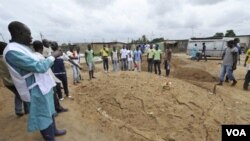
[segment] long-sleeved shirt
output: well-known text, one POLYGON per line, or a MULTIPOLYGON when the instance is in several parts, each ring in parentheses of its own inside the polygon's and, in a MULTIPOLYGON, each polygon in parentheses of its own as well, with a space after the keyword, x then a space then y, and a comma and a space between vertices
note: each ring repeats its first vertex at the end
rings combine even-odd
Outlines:
MULTIPOLYGON (((55 112, 55 110, 53 98, 53 93, 52 88, 47 94, 43 95, 39 87, 37 86, 36 86, 29 90, 30 92, 31 97, 30 106, 30 111, 28 121, 28 131, 32 132, 33 131, 46 129, 53 121, 52 116, 55 112)), ((52 66, 54 59, 53 57, 50 57, 43 60, 37 60, 34 58, 18 51, 12 50, 11 50, 6 53, 5 58, 7 63, 21 75, 23 76, 24 75, 32 72, 35 73, 42 73, 40 74, 47 72, 50 67, 52 66)), ((30 77, 26 78, 26 85, 29 86, 34 83, 36 82, 35 77, 36 76, 32 75, 30 77)), ((12 48, 19 47, 23 47, 28 49, 32 52, 29 48, 23 45, 16 43, 10 43, 6 48, 9 46, 14 47, 12 48)))

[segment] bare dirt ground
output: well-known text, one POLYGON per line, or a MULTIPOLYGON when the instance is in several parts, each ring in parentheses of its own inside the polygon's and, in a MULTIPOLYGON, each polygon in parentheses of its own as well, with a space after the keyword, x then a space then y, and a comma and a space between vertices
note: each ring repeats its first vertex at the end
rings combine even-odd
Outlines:
MULTIPOLYGON (((88 81, 88 75, 85 67, 82 72, 83 80, 76 86, 72 84, 72 72, 71 67, 67 65, 68 72, 70 93, 74 96, 74 100, 65 99, 61 102, 63 106, 69 108, 69 112, 63 113, 56 117, 57 124, 59 128, 66 128, 68 131, 67 135, 56 138, 61 141, 215 141, 221 139, 221 124, 250 124, 250 113, 249 102, 250 96, 248 91, 243 91, 242 87, 246 71, 241 62, 234 74, 238 80, 237 86, 233 87, 226 83, 222 86, 217 86, 215 92, 214 90, 220 70, 220 66, 221 60, 211 60, 198 62, 189 60, 185 54, 176 54, 173 58, 171 74, 170 78, 144 72, 117 72, 103 73, 101 64, 97 64, 96 79, 88 81)), ((26 129, 27 123, 27 115, 17 119, 14 113, 14 109, 13 94, 4 87, 0 87, 1 94, 0 101, 0 141, 43 141, 39 132, 31 133, 27 133, 26 129)), ((146 71, 146 61, 144 61, 142 69, 146 71)), ((161 73, 164 74, 163 68, 161 73)))

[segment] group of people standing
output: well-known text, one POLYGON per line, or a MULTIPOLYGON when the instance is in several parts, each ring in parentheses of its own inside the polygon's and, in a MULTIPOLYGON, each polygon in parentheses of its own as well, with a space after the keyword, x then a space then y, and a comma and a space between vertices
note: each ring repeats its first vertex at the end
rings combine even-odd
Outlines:
MULTIPOLYGON (((134 71, 134 70, 139 72, 143 70, 141 70, 142 60, 143 62, 142 56, 143 54, 139 45, 137 45, 135 50, 132 50, 130 45, 124 45, 119 52, 115 46, 113 46, 111 51, 109 51, 110 46, 109 44, 107 48, 105 44, 104 44, 102 49, 100 50, 100 54, 102 58, 103 62, 103 68, 106 73, 109 71, 109 53, 112 62, 113 70, 114 71, 122 70, 123 71, 134 71)), ((158 44, 155 45, 155 48, 153 44, 150 44, 150 46, 146 51, 147 55, 148 71, 152 73, 154 68, 155 75, 156 74, 161 75, 161 65, 163 56, 158 44)), ((169 76, 170 72, 170 66, 172 55, 172 51, 170 47, 165 43, 164 42, 165 55, 163 63, 166 71, 166 76, 169 76)))
MULTIPOLYGON (((235 86, 237 83, 237 81, 233 73, 237 68, 237 64, 240 64, 240 56, 242 52, 241 53, 240 40, 237 38, 236 38, 233 40, 228 41, 226 46, 223 52, 222 57, 222 62, 221 69, 219 77, 219 83, 216 85, 223 85, 224 82, 229 83, 231 80, 231 86, 235 86)), ((246 57, 245 59, 244 66, 247 67, 247 72, 245 76, 245 80, 243 85, 243 89, 248 91, 248 87, 250 82, 250 49, 248 49, 246 53, 246 57)), ((206 48, 205 43, 201 44, 203 45, 202 51, 201 53, 197 52, 197 45, 196 43, 192 49, 192 60, 197 60, 198 62, 201 58, 201 56, 204 56, 205 61, 207 61, 206 56, 206 48)))
POLYGON ((110 46, 109 44, 107 48, 105 44, 104 44, 102 49, 100 50, 100 54, 102 58, 103 62, 103 66, 104 70, 106 73, 109 72, 109 53, 110 55, 113 68, 113 71, 119 71, 117 70, 128 71, 126 70, 130 71, 135 70, 135 69, 140 72, 141 71, 142 53, 138 45, 136 48, 136 50, 131 50, 131 46, 127 45, 129 46, 124 45, 119 52, 115 46, 113 46, 111 51, 109 51, 110 46))
POLYGON ((64 64, 65 60, 69 61, 72 65, 74 77, 74 82, 79 82, 78 76, 80 78, 79 70, 80 68, 77 55, 74 49, 66 54, 59 48, 57 42, 49 42, 45 39, 41 41, 37 40, 32 43, 31 30, 24 24, 15 20, 9 24, 8 29, 11 35, 11 39, 8 44, 1 42, 0 53, 0 67, 2 68, 0 71, 0 76, 3 81, 5 86, 15 94, 15 109, 16 115, 20 117, 28 113, 28 131, 31 132, 39 130, 45 141, 55 141, 55 136, 65 135, 67 130, 58 130, 55 121, 55 116, 59 113, 68 111, 68 109, 62 107, 59 101, 64 99, 61 90, 61 84, 63 85, 64 93, 68 99, 73 99, 69 93, 66 70, 64 64), (24 114, 22 111, 22 105, 24 105, 24 114))
MULTIPOLYGON (((240 44, 240 40, 237 38, 233 39, 235 40, 231 40, 227 42, 227 46, 225 50, 224 51, 222 58, 223 59, 221 72, 220 77, 220 83, 219 81, 218 85, 223 85, 223 82, 228 82, 232 81, 232 82, 231 86, 235 86, 237 83, 236 79, 233 73, 237 68, 237 64, 240 64, 240 56, 242 52, 241 49, 240 44), (224 80, 225 75, 226 75, 226 79, 224 80)), ((248 49, 246 53, 246 56, 244 62, 244 67, 248 68, 247 69, 247 73, 246 73, 243 85, 243 89, 248 91, 248 87, 250 82, 250 49, 248 49)))
MULTIPOLYGON (((9 43, 0 42, 0 77, 7 88, 15 94, 15 112, 18 117, 28 114, 28 131, 31 132, 39 130, 45 141, 55 141, 55 136, 58 136, 66 134, 66 130, 58 130, 55 121, 55 116, 59 113, 68 111, 68 108, 63 108, 60 102, 66 97, 64 97, 61 89, 64 88, 64 93, 69 100, 74 98, 69 94, 67 74, 64 62, 68 61, 71 63, 73 75, 73 84, 77 84, 82 79, 80 71, 81 70, 80 63, 79 49, 75 46, 70 46, 70 50, 65 53, 58 46, 57 42, 49 41, 46 39, 41 40, 43 41, 36 40, 32 42, 31 31, 25 24, 17 21, 14 21, 9 24, 8 29, 11 35, 11 39, 9 43), (23 106, 24 108, 24 114, 23 111, 23 106)), ((90 79, 94 79, 94 60, 93 62, 94 54, 90 44, 85 53, 85 58, 87 66, 88 66, 90 79)))
MULTIPOLYGON (((162 58, 162 52, 159 48, 159 46, 157 43, 154 49, 152 43, 147 51, 148 70, 148 72, 153 72, 153 68, 154 68, 155 74, 161 75, 161 66, 163 56, 162 58)), ((164 67, 164 68, 166 71, 166 76, 168 77, 170 73, 171 63, 172 54, 172 50, 165 42, 164 44, 164 50, 165 48, 164 56, 165 54, 163 63, 164 67)))
MULTIPOLYGON (((39 130, 45 141, 55 141, 55 136, 63 135, 66 134, 66 130, 58 130, 55 121, 55 112, 65 112, 69 109, 63 108, 60 104, 60 100, 64 100, 61 90, 63 85, 64 92, 67 98, 72 99, 72 97, 69 93, 67 75, 64 63, 64 61, 68 61, 71 63, 73 72, 73 83, 76 84, 81 80, 80 67, 80 61, 79 50, 73 47, 67 53, 63 53, 56 42, 49 42, 45 39, 41 41, 36 40, 32 44, 31 30, 24 24, 18 21, 14 21, 9 24, 8 29, 11 35, 11 39, 9 44, 1 42, 0 52, 1 54, 0 67, 1 65, 0 75, 3 80, 5 86, 15 94, 15 111, 17 116, 22 116, 22 105, 24 105, 24 113, 29 114, 28 123, 28 131, 35 131, 39 130)), ((99 51, 103 61, 103 69, 107 74, 109 71, 109 55, 112 61, 113 71, 131 71, 135 70, 139 72, 141 71, 142 57, 143 53, 139 45, 135 47, 137 48, 133 51, 130 46, 124 46, 118 51, 114 45, 110 51, 110 46, 103 45, 103 48, 99 51)), ((152 73, 154 69, 155 74, 161 75, 161 64, 163 63, 167 78, 169 76, 171 67, 172 51, 168 44, 164 43, 164 52, 161 51, 158 44, 154 46, 152 43, 146 51, 148 67, 148 72, 152 73)), ((223 84, 225 75, 227 75, 229 80, 232 81, 232 86, 235 86, 237 82, 233 74, 233 72, 236 68, 239 52, 237 48, 238 42, 236 39, 228 42, 227 47, 223 55, 223 60, 219 85, 223 84)), ((85 60, 88 67, 89 75, 89 80, 94 79, 95 78, 94 73, 94 52, 90 43, 85 53, 85 60)), ((248 67, 248 71, 245 77, 244 89, 247 90, 250 80, 250 49, 248 49, 244 65, 248 67)), ((206 60, 206 47, 204 42, 202 53, 206 60)))

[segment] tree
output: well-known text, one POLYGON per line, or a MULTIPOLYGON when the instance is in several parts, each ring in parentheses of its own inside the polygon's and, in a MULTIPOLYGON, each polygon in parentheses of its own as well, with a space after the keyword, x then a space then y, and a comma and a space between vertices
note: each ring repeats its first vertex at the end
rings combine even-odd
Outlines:
POLYGON ((224 35, 224 33, 222 32, 218 32, 213 36, 216 37, 223 37, 224 35))
POLYGON ((143 35, 142 38, 142 42, 145 43, 149 42, 149 41, 145 35, 143 35))
POLYGON ((144 44, 149 42, 149 41, 145 35, 142 35, 142 37, 137 39, 138 40, 132 40, 131 43, 140 44, 144 44))
POLYGON ((62 43, 61 47, 62 46, 67 46, 67 44, 66 43, 62 43))
POLYGON ((235 37, 236 35, 233 30, 227 30, 225 36, 226 37, 235 37))
POLYGON ((151 41, 151 43, 156 43, 165 41, 164 40, 164 38, 162 37, 158 38, 156 38, 151 41))

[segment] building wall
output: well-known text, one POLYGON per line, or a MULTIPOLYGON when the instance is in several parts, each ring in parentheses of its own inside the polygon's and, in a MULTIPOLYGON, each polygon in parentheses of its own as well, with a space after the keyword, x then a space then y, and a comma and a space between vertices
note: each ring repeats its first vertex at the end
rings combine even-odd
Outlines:
MULTIPOLYGON (((88 43, 75 43, 74 46, 75 44, 77 48, 78 46, 80 50, 80 53, 84 53, 86 51, 88 43)), ((73 45, 61 45, 63 46, 60 46, 65 52, 70 50, 71 47, 73 47, 73 45)))
POLYGON ((236 37, 240 39, 240 43, 241 47, 246 48, 250 48, 250 36, 244 36, 240 37, 236 37))
POLYGON ((99 53, 101 49, 102 47, 103 49, 103 44, 98 44, 92 43, 92 48, 94 52, 95 53, 99 53))
POLYGON ((173 51, 174 52, 178 53, 179 52, 185 52, 187 51, 188 41, 189 40, 167 40, 165 41, 160 43, 160 46, 162 50, 165 50, 164 46, 164 42, 167 43, 168 47, 169 45, 170 47, 173 51))
POLYGON ((110 47, 112 49, 114 45, 118 51, 119 50, 126 44, 120 43, 112 43, 111 42, 110 47))
POLYGON ((76 43, 76 44, 80 49, 80 53, 84 53, 87 49, 88 43, 76 43))
POLYGON ((102 49, 104 44, 107 46, 105 47, 108 47, 110 51, 114 48, 112 47, 115 46, 117 50, 120 50, 123 46, 124 44, 125 46, 125 43, 121 43, 117 42, 119 43, 113 42, 109 42, 111 43, 92 43, 92 47, 94 52, 97 53, 99 53, 101 49, 102 49))

